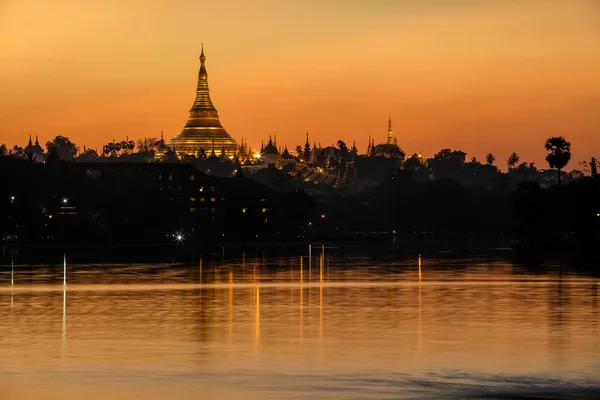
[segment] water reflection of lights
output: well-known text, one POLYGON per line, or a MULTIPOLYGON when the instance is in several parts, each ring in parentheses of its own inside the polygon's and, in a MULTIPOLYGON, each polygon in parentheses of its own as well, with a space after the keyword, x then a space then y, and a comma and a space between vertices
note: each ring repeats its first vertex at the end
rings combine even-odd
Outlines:
POLYGON ((257 346, 260 340, 260 287, 257 286, 255 290, 256 294, 256 301, 255 306, 256 310, 255 315, 255 343, 257 346))
POLYGON ((63 298, 62 317, 62 321, 61 342, 61 354, 63 358, 65 356, 66 342, 67 329, 66 326, 66 309, 67 295, 66 286, 67 285, 63 286, 63 298))

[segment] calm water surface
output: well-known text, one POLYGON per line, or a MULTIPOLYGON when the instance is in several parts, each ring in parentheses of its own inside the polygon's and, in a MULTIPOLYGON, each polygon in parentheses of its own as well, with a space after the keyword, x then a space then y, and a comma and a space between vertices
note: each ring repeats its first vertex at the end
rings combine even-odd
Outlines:
POLYGON ((65 290, 62 266, 3 266, 0 278, 0 399, 268 399, 539 398, 600 398, 600 285, 597 278, 553 266, 525 268, 497 258, 405 257, 399 261, 353 256, 335 249, 315 248, 311 264, 305 256, 269 257, 263 254, 212 255, 192 266, 150 265, 68 265, 65 290))

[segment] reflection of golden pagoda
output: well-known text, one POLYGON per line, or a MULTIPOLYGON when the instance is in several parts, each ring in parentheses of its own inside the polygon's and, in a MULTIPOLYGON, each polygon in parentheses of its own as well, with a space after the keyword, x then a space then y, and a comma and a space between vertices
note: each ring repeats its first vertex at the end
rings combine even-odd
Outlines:
POLYGON ((228 156, 233 156, 238 148, 236 141, 232 138, 222 126, 217 111, 213 105, 210 98, 205 65, 205 57, 202 49, 200 57, 201 65, 198 77, 198 81, 196 94, 196 98, 190 111, 188 120, 182 131, 176 136, 169 141, 168 146, 177 153, 178 156, 187 155, 197 155, 201 148, 205 150, 206 154, 210 154, 213 150, 217 156, 224 152, 228 156))

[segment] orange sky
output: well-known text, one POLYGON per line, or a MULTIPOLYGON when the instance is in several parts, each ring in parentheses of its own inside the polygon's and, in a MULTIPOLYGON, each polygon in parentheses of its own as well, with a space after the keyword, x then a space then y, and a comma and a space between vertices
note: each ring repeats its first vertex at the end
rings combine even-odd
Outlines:
POLYGON ((305 133, 327 146, 342 138, 350 145, 354 139, 362 153, 371 134, 381 143, 386 138, 388 112, 392 113, 398 144, 409 154, 422 150, 427 157, 444 147, 456 148, 482 159, 487 152, 494 152, 503 167, 510 152, 517 151, 523 161, 534 161, 545 168, 543 142, 550 135, 564 135, 572 142, 573 160, 568 167, 577 169, 579 161, 600 153, 600 3, 594 0, 371 0, 289 1, 109 0, 86 2, 75 0, 0 0, 0 143, 25 145, 30 133, 45 141, 60 133, 68 136, 80 146, 99 147, 112 139, 158 136, 163 128, 167 139, 177 134, 184 125, 194 97, 200 45, 204 41, 212 98, 225 128, 239 142, 243 136, 255 147, 271 133, 291 149, 303 142, 305 133))

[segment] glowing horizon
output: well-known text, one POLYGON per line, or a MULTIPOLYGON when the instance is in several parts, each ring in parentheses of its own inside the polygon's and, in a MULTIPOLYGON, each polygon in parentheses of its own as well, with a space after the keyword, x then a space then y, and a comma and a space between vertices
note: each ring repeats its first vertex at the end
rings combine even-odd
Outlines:
POLYGON ((350 147, 355 139, 360 153, 365 152, 369 135, 379 144, 386 141, 388 113, 392 113, 394 137, 408 156, 422 151, 427 158, 443 148, 459 149, 482 160, 487 152, 494 153, 502 169, 509 154, 516 151, 524 162, 535 161, 538 167, 546 168, 544 142, 550 136, 565 136, 572 144, 573 158, 567 169, 579 169, 578 162, 600 155, 600 36, 600 6, 593 1, 486 1, 458 0, 453 2, 380 0, 367 3, 355 0, 281 2, 269 0, 220 4, 187 0, 147 2, 110 0, 88 4, 67 0, 50 3, 32 0, 0 4, 0 88, 0 143, 26 145, 30 135, 38 135, 42 144, 59 134, 69 137, 80 147, 99 148, 108 141, 160 136, 163 129, 167 140, 181 132, 194 98, 199 62, 200 42, 204 42, 211 96, 225 129, 239 142, 244 137, 255 149, 272 134, 291 151, 304 142, 307 131, 312 142, 330 146, 342 138, 350 147))

